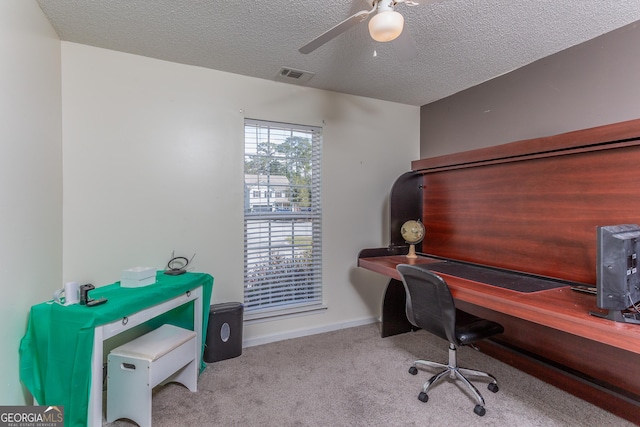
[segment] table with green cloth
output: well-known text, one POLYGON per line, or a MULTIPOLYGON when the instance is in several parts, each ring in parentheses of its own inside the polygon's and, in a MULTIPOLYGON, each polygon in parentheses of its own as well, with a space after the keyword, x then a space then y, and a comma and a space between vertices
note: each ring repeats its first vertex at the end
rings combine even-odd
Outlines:
MULTIPOLYGON (((158 271, 155 284, 142 287, 129 288, 121 287, 119 282, 96 288, 88 293, 91 299, 107 298, 107 303, 91 307, 80 304, 65 306, 50 301, 33 306, 30 312, 27 330, 20 344, 20 379, 40 405, 64 406, 65 426, 86 425, 92 373, 92 356, 95 328, 128 317, 135 313, 170 300, 202 286, 202 345, 204 349, 213 283, 213 277, 205 273, 189 273, 173 276, 158 271)), ((187 329, 193 329, 193 301, 149 321, 151 329, 167 322, 187 329)), ((202 361, 201 351, 201 370, 206 366, 202 361)))

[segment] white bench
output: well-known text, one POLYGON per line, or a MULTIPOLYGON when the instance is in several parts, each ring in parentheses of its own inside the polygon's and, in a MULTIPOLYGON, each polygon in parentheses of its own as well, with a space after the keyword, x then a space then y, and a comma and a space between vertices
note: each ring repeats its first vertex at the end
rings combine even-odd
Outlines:
POLYGON ((121 418, 128 418, 142 427, 151 426, 152 389, 162 383, 177 382, 183 384, 192 392, 196 392, 199 360, 195 332, 166 324, 150 332, 112 350, 108 356, 107 409, 107 421, 111 422, 121 418))

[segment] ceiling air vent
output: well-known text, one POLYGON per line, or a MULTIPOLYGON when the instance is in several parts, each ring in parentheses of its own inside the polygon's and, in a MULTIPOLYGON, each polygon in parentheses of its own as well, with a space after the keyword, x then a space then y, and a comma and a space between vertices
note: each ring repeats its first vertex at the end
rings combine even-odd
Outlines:
POLYGON ((277 80, 289 82, 305 82, 312 78, 316 74, 311 72, 296 69, 287 67, 282 67, 276 77, 277 80))

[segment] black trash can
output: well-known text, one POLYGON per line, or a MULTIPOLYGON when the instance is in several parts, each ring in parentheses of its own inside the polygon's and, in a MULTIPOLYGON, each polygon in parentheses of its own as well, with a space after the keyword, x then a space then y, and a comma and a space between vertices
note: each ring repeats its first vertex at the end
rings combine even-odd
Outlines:
POLYGON ((243 304, 236 302, 229 302, 211 305, 210 309, 206 339, 204 354, 203 358, 205 362, 210 363, 233 358, 241 355, 242 351, 243 327, 243 304))

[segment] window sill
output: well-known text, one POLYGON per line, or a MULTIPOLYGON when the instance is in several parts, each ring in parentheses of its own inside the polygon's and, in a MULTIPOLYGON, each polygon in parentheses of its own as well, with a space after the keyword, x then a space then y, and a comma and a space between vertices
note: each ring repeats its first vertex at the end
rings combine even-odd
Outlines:
POLYGON ((244 323, 247 325, 269 321, 279 320, 297 317, 307 315, 316 314, 321 311, 327 310, 327 306, 323 304, 316 305, 306 306, 269 311, 265 311, 257 313, 244 313, 244 323))

